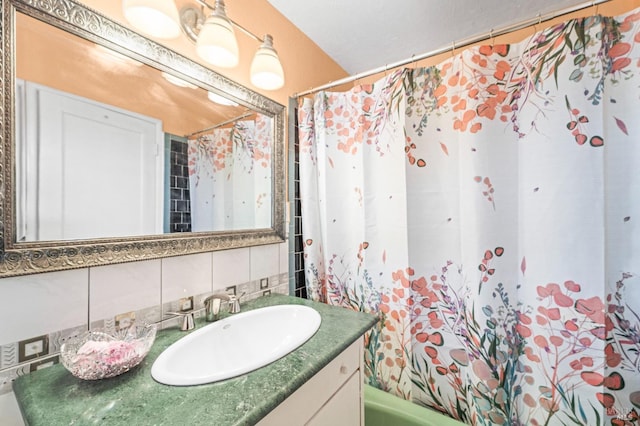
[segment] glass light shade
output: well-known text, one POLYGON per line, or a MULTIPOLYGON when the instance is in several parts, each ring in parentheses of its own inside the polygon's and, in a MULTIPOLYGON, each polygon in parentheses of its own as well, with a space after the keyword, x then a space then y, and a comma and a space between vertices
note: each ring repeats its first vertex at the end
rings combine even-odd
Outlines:
POLYGON ((162 39, 171 39, 179 37, 181 33, 178 12, 173 0, 123 0, 123 10, 126 20, 138 30, 150 36, 162 39))
POLYGON ((134 59, 99 44, 95 44, 95 49, 99 54, 101 59, 105 59, 111 62, 116 61, 120 63, 132 66, 138 67, 142 67, 144 64, 134 59))
POLYGON ((220 105, 231 106, 238 106, 238 104, 237 103, 218 94, 208 91, 208 99, 211 101, 220 105))
POLYGON ((191 89, 195 89, 198 87, 197 86, 186 81, 180 78, 174 76, 165 72, 162 72, 161 75, 169 82, 179 87, 189 88, 191 89))
POLYGON ((263 44, 260 47, 253 58, 250 69, 250 80, 255 86, 266 90, 276 90, 284 86, 284 74, 283 69, 272 43, 272 39, 270 35, 265 35, 263 44))
POLYGON ((198 35, 196 46, 196 52, 202 59, 211 64, 219 67, 228 68, 235 67, 238 63, 239 57, 237 41, 231 24, 225 16, 214 13, 208 17, 198 35))

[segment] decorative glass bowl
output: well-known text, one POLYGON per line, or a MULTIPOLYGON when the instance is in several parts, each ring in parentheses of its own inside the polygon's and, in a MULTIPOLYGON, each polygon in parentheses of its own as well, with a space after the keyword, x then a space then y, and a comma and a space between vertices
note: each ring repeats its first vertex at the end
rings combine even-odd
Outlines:
POLYGON ((64 367, 76 377, 86 380, 95 380, 113 377, 125 373, 140 363, 148 353, 155 339, 157 329, 155 324, 147 325, 134 325, 113 333, 108 333, 103 329, 94 329, 64 343, 61 348, 61 360, 64 367))

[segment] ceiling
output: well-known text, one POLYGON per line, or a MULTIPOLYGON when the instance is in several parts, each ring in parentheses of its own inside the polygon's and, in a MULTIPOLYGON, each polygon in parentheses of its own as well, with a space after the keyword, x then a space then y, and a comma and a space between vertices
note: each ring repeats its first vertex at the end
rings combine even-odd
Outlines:
POLYGON ((454 42, 503 28, 509 25, 561 10, 585 2, 584 0, 288 0, 267 0, 350 74, 360 73, 450 45, 454 42))

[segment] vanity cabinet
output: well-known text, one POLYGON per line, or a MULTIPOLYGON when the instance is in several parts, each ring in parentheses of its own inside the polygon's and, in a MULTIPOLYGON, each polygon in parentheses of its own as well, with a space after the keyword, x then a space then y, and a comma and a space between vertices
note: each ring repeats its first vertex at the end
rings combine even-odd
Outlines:
MULTIPOLYGON (((186 335, 176 327, 160 330, 149 353, 140 365, 127 373, 107 380, 83 381, 75 378, 60 363, 19 377, 12 384, 26 424, 33 426, 60 426, 72 424, 125 424, 139 426, 172 426, 186 424, 224 426, 228 425, 293 426, 309 425, 320 426, 362 426, 364 421, 363 390, 363 335, 379 320, 373 315, 284 295, 271 295, 246 302, 243 311, 277 305, 290 304, 310 306, 321 315, 322 321, 316 333, 298 349, 266 366, 239 377, 215 383, 198 386, 169 386, 158 383, 151 377, 151 369, 154 361, 167 347, 186 335)), ((198 319, 199 326, 206 325, 198 319)))
POLYGON ((306 425, 321 426, 328 425, 355 426, 364 424, 363 385, 362 350, 363 346, 362 337, 352 344, 260 421, 257 426, 306 425))

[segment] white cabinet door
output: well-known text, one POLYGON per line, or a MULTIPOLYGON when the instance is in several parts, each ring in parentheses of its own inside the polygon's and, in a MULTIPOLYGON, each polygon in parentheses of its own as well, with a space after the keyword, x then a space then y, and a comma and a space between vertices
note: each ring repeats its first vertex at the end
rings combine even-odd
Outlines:
POLYGON ((26 194, 25 211, 19 214, 26 235, 21 236, 27 241, 60 240, 142 235, 163 233, 163 139, 160 121, 28 82, 25 85, 25 115, 24 156, 18 167, 26 194))
POLYGON ((304 425, 308 424, 323 425, 357 426, 363 424, 362 370, 361 366, 363 341, 359 339, 346 349, 320 371, 316 374, 258 423, 258 426, 304 425), (340 420, 332 423, 323 423, 333 418, 340 420))
POLYGON ((355 373, 340 389, 307 424, 310 426, 334 426, 338 425, 345 426, 357 426, 361 424, 361 410, 360 406, 361 396, 361 378, 359 374, 355 373))

